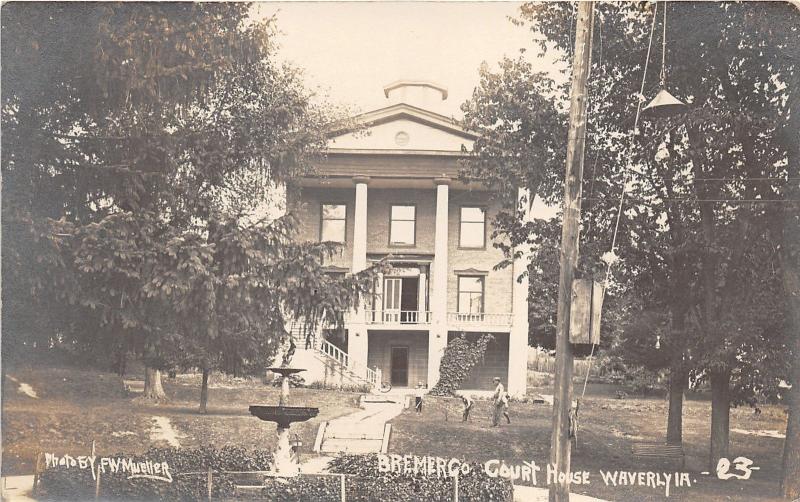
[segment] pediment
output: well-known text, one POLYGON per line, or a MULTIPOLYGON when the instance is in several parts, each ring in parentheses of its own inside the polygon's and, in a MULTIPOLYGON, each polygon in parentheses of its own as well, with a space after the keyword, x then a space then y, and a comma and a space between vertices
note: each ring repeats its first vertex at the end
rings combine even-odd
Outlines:
POLYGON ((341 130, 333 132, 330 136, 329 147, 334 150, 365 150, 411 152, 462 152, 462 147, 471 150, 477 135, 462 128, 457 122, 442 115, 402 103, 354 117, 357 124, 363 126, 363 131, 341 130))
POLYGON ((473 268, 466 268, 468 269, 454 270, 455 275, 479 275, 477 276, 484 275, 482 276, 488 275, 488 271, 484 270, 481 270, 473 268))

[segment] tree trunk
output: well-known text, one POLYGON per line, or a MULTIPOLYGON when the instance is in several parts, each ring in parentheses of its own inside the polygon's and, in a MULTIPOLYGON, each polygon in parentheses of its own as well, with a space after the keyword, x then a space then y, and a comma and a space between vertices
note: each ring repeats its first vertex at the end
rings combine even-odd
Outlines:
MULTIPOLYGON (((791 362, 789 383, 793 386, 787 396, 789 411, 784 446, 781 479, 781 490, 783 497, 792 500, 800 498, 800 440, 800 204, 783 204, 781 250, 780 255, 783 286, 788 309, 787 316, 792 347, 793 358, 791 362)), ((790 111, 790 123, 784 129, 784 140, 788 153, 788 175, 790 179, 797 179, 800 175, 800 146, 797 141, 797 132, 800 128, 800 94, 796 90, 800 80, 796 75, 791 88, 795 89, 787 105, 790 111)), ((794 182, 788 184, 785 196, 787 200, 800 200, 800 186, 794 182)))
POLYGON ((125 376, 127 363, 127 352, 126 347, 122 346, 118 351, 117 356, 117 372, 118 376, 123 377, 125 376))
MULTIPOLYGON (((780 258, 783 287, 786 299, 788 327, 791 340, 793 358, 790 369, 789 383, 792 387, 787 396, 787 402, 789 413, 784 444, 781 484, 781 490, 784 497, 792 500, 800 498, 800 430, 800 229, 800 207, 788 205, 784 208, 783 223, 783 232, 780 258)), ((800 153, 795 151, 793 172, 789 175, 796 176, 800 173, 800 153)), ((800 190, 796 187, 788 193, 787 198, 797 199, 800 195, 800 190)))
MULTIPOLYGON (((793 358, 790 368, 789 383, 792 387, 787 394, 788 416, 784 445, 781 479, 781 490, 783 497, 792 500, 800 498, 800 303, 800 243, 800 208, 792 208, 787 205, 784 209, 784 222, 781 256, 782 280, 786 298, 788 327, 793 358)), ((795 188, 794 193, 789 192, 795 198, 800 197, 800 189, 795 188)), ((795 172, 800 174, 800 167, 795 166, 795 172)), ((800 154, 795 161, 800 165, 800 154)))
MULTIPOLYGON (((794 501, 800 497, 800 370, 795 360, 794 377, 791 382, 792 388, 789 393, 788 399, 789 409, 783 455, 782 464, 781 491, 784 498, 794 501)), ((796 334, 794 350, 796 354, 800 354, 800 335, 796 334)))
POLYGON ((161 371, 158 369, 147 367, 145 369, 145 380, 143 396, 144 399, 155 401, 164 401, 167 399, 162 385, 161 376, 161 371))
POLYGON ((208 387, 210 372, 211 370, 207 368, 203 368, 202 379, 200 399, 200 406, 199 411, 204 414, 207 413, 208 393, 208 387))
POLYGON ((673 364, 670 371, 668 420, 667 425, 667 444, 682 444, 682 414, 684 393, 687 385, 688 376, 683 364, 673 364))
POLYGON ((730 396, 729 388, 730 378, 730 370, 727 368, 723 370, 716 370, 711 372, 712 407, 711 428, 711 433, 709 466, 711 473, 715 472, 719 459, 728 456, 729 436, 730 396))
MULTIPOLYGON (((688 384, 688 368, 684 359, 687 334, 685 325, 688 307, 684 301, 676 301, 672 307, 673 320, 669 338, 669 343, 671 352, 670 367, 670 375, 668 397, 667 444, 682 444, 682 418, 684 394, 688 384)), ((681 262, 676 268, 675 272, 678 277, 675 284, 675 296, 683 299, 680 295, 688 289, 686 274, 685 263, 681 262)))

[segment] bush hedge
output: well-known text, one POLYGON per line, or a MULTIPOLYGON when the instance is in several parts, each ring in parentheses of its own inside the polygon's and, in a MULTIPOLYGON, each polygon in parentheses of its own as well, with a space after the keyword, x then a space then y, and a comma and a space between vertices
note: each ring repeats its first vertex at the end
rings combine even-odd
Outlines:
MULTIPOLYGON (((355 479, 349 479, 351 488, 347 490, 347 501, 365 502, 378 500, 408 502, 415 501, 450 502, 453 498, 453 479, 448 477, 429 476, 421 473, 380 472, 378 468, 378 454, 342 454, 333 459, 329 465, 329 472, 355 475, 355 479)), ((471 466, 469 474, 459 477, 459 500, 468 502, 491 501, 509 502, 513 500, 513 488, 511 482, 502 478, 490 478, 485 472, 481 463, 461 461, 471 466)))
MULTIPOLYGON (((173 479, 172 483, 148 479, 127 479, 128 474, 107 472, 101 475, 101 500, 195 501, 207 499, 206 471, 209 467, 214 471, 212 495, 214 499, 233 499, 236 475, 221 473, 219 471, 262 471, 269 470, 273 455, 263 450, 250 451, 237 447, 225 447, 220 449, 209 448, 191 449, 152 449, 141 455, 131 456, 119 454, 112 457, 130 458, 135 461, 167 462, 173 479), (199 474, 184 475, 193 471, 199 474)), ((378 454, 343 454, 331 460, 330 473, 346 474, 346 500, 354 502, 390 501, 403 502, 419 501, 448 502, 452 500, 454 482, 451 478, 378 471, 378 454)), ((277 502, 339 502, 341 495, 341 479, 335 476, 309 475, 292 478, 266 478, 263 490, 237 495, 237 499, 252 498, 277 502)), ((90 500, 94 498, 95 483, 89 469, 57 467, 48 469, 41 476, 39 499, 44 500, 90 500)), ((471 472, 459 479, 459 501, 488 501, 510 502, 513 498, 512 486, 508 480, 488 477, 480 464, 470 462, 471 472)))
MULTIPOLYGON (((206 472, 209 467, 214 471, 234 471, 269 470, 272 460, 272 454, 263 450, 248 450, 238 447, 224 447, 220 449, 205 447, 196 449, 154 448, 141 455, 116 454, 109 457, 131 458, 135 462, 148 460, 154 462, 166 462, 169 466, 173 481, 169 483, 164 481, 138 478, 128 480, 128 473, 111 473, 108 468, 101 476, 101 500, 160 500, 193 501, 207 498, 206 472), (202 472, 196 475, 179 475, 191 472, 202 472)), ((95 482, 90 469, 56 467, 45 470, 40 477, 41 498, 48 500, 89 500, 94 498, 95 482)), ((234 484, 232 475, 214 473, 212 497, 229 497, 233 495, 234 484)))

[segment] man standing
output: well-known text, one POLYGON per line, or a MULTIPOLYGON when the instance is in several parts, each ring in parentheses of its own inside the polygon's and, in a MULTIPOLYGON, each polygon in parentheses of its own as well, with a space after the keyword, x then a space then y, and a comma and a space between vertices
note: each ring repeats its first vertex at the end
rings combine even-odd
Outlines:
POLYGON ((469 417, 470 412, 474 404, 472 400, 469 396, 465 394, 461 394, 460 397, 462 401, 463 406, 462 419, 463 422, 467 422, 469 417))
POLYGON ((492 398, 493 404, 492 427, 499 427, 500 415, 504 414, 508 420, 508 415, 505 410, 507 407, 507 400, 505 390, 500 378, 494 376, 493 381, 495 385, 495 390, 492 398))

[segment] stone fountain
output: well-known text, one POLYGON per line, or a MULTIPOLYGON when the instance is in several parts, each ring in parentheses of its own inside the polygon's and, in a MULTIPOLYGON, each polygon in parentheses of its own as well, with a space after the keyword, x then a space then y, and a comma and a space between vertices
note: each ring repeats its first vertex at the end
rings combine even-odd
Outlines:
POLYGON ((316 416, 319 412, 319 408, 289 406, 289 393, 290 375, 305 371, 305 369, 288 367, 292 354, 288 353, 288 357, 284 357, 282 366, 267 368, 281 377, 281 392, 278 406, 250 405, 249 410, 251 414, 264 421, 277 422, 277 446, 274 455, 274 473, 282 475, 293 475, 299 473, 299 463, 293 455, 289 432, 290 424, 294 422, 302 422, 316 416))

